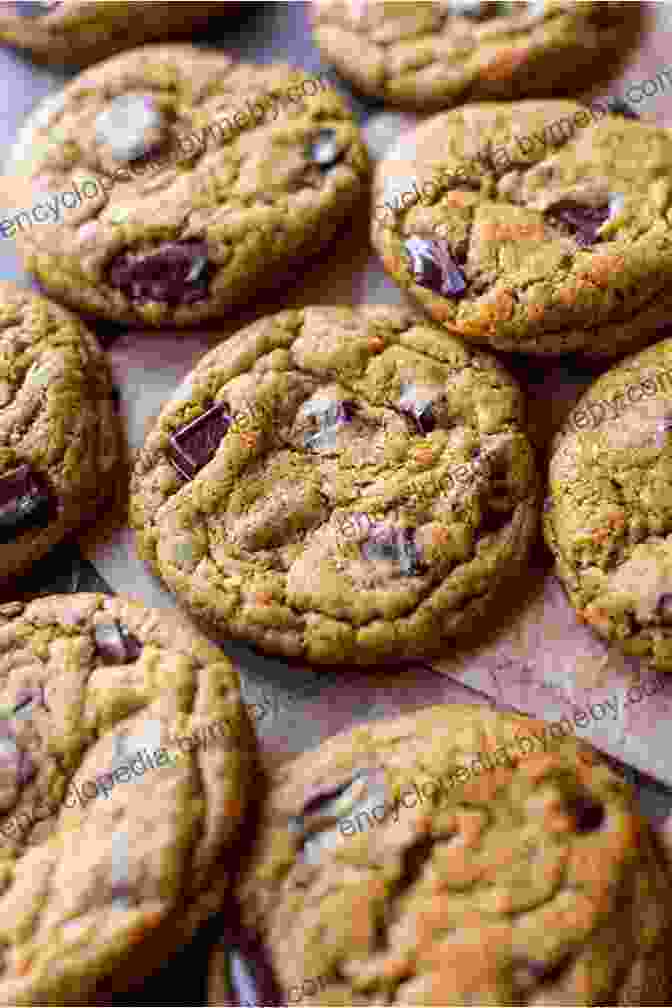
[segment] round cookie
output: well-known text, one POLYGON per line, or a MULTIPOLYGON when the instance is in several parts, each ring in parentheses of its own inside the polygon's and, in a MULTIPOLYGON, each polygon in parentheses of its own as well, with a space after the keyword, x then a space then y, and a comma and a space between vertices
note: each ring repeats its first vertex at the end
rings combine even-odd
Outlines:
MULTIPOLYGON (((672 889, 668 870, 649 827, 639 817, 630 787, 573 736, 570 719, 551 724, 485 708, 444 704, 398 718, 356 726, 277 770, 270 781, 254 856, 238 886, 242 923, 241 936, 225 943, 246 961, 253 946, 265 953, 266 970, 254 970, 269 990, 273 983, 285 997, 255 1001, 264 1004, 544 1005, 667 1004, 672 990, 666 952, 672 918, 672 889)), ((225 947, 216 950, 212 973, 224 983, 231 958, 225 947)))
POLYGON ((672 132, 634 119, 620 101, 614 109, 598 101, 587 107, 568 101, 527 102, 512 105, 488 103, 469 106, 433 117, 402 138, 379 165, 375 182, 372 239, 386 269, 447 331, 501 350, 553 355, 573 351, 612 356, 651 342, 672 312, 672 238, 670 225, 672 176, 672 132))
POLYGON ((210 16, 237 12, 238 4, 227 2, 186 3, 175 0, 168 2, 140 0, 125 2, 109 0, 19 0, 0 3, 0 41, 28 50, 37 60, 56 64, 87 65, 144 42, 177 36, 188 37, 192 31, 205 28, 210 16))
POLYGON ((186 944, 198 925, 223 904, 235 867, 234 845, 244 809, 254 756, 253 733, 242 702, 237 674, 221 651, 176 617, 123 598, 77 593, 0 607, 2 654, 0 744, 0 852, 4 950, 0 979, 0 1005, 90 1004, 99 985, 114 993, 139 980, 186 944))
POLYGON ((0 583, 26 570, 58 542, 94 517, 119 478, 119 464, 122 445, 119 423, 113 404, 111 378, 106 358, 89 330, 74 315, 31 291, 0 282, 0 583))
POLYGON ((319 78, 283 65, 234 64, 224 53, 187 46, 150 46, 121 54, 79 75, 59 95, 48 98, 31 118, 12 151, 6 173, 24 181, 19 214, 0 223, 5 237, 14 238, 26 268, 58 299, 85 312, 121 322, 145 326, 187 326, 224 313, 234 305, 251 298, 260 288, 274 285, 295 263, 323 248, 352 213, 368 183, 368 155, 351 114, 324 74, 319 78), (30 215, 39 203, 39 224, 30 215))
POLYGON ((611 369, 589 388, 554 441, 549 475, 550 489, 544 517, 545 538, 555 557, 557 571, 580 618, 627 653, 645 658, 659 668, 672 671, 672 502, 669 488, 672 481, 672 340, 667 339, 611 369))
POLYGON ((383 305, 359 308, 313 307, 269 316, 244 329, 205 356, 162 411, 137 460, 131 483, 130 520, 140 553, 184 605, 211 633, 253 641, 263 650, 318 663, 372 663, 439 651, 446 640, 479 621, 503 575, 515 572, 536 527, 536 482, 532 450, 522 426, 522 397, 516 383, 493 358, 464 346, 404 311, 383 305))
POLYGON ((312 0, 314 38, 326 58, 336 66, 341 74, 367 95, 421 113, 488 98, 502 100, 538 96, 574 95, 611 73, 639 33, 641 14, 638 3, 564 2, 537 0, 530 2, 495 3, 470 0, 423 3, 387 3, 362 0, 312 0))

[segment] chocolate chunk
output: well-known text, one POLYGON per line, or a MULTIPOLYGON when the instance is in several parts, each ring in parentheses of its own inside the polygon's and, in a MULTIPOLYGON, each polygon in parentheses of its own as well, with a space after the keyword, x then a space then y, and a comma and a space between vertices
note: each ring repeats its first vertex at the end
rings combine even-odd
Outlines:
POLYGON ((319 400, 308 404, 304 409, 306 415, 315 417, 319 421, 320 429, 315 433, 305 436, 305 447, 320 449, 329 449, 335 447, 337 430, 342 424, 351 422, 356 410, 356 404, 351 401, 329 401, 319 400))
POLYGON ((50 522, 52 515, 51 499, 45 483, 39 475, 27 464, 0 477, 0 545, 12 542, 20 535, 33 528, 45 528, 50 522))
POLYGON ((319 131, 308 144, 307 151, 307 155, 313 163, 324 169, 332 167, 336 163, 342 158, 343 152, 337 140, 337 133, 332 129, 326 128, 319 131))
POLYGON ((404 528, 401 535, 398 548, 399 554, 399 565, 402 573, 406 576, 413 576, 419 573, 420 569, 420 555, 412 529, 404 528))
POLYGON ((476 20, 481 20, 488 16, 486 8, 495 6, 494 3, 485 3, 480 0, 452 0, 450 7, 450 12, 457 16, 470 18, 476 20))
POLYGON ((603 824, 605 817, 605 811, 603 805, 589 796, 576 796, 568 803, 568 810, 574 818, 577 831, 581 833, 586 833, 598 830, 603 824))
POLYGON ((34 19, 44 16, 52 12, 57 8, 61 6, 62 0, 20 0, 20 2, 8 3, 0 4, 0 13, 13 13, 15 16, 34 19), (6 8, 10 9, 8 12, 6 8))
POLYGON ((137 659, 142 651, 142 644, 129 630, 118 621, 107 624, 100 623, 95 625, 94 636, 97 654, 103 659, 105 663, 115 665, 126 664, 137 659))
POLYGON ((212 268, 209 258, 207 243, 195 240, 177 242, 167 242, 151 253, 122 252, 114 258, 109 269, 109 281, 112 286, 119 289, 134 303, 157 301, 173 306, 192 304, 207 297, 212 268))
POLYGON ((217 404, 193 421, 176 431, 169 439, 168 452, 171 463, 185 479, 191 480, 214 456, 231 423, 231 418, 224 404, 217 404))
POLYGON ((556 983, 561 979, 570 967, 574 957, 572 953, 567 953, 554 963, 531 959, 520 960, 514 964, 520 985, 528 989, 533 986, 556 983))
POLYGON ((659 597, 656 609, 656 613, 660 622, 665 625, 672 625, 672 594, 666 593, 659 597))
POLYGON ((577 242, 581 247, 591 246, 600 240, 599 230, 611 215, 611 208, 609 204, 598 207, 592 207, 585 205, 581 205, 569 200, 557 202, 548 212, 549 219, 554 222, 559 222, 565 225, 571 231, 577 242))
POLYGON ((368 561, 389 560, 398 563, 402 573, 406 576, 412 576, 419 573, 420 559, 413 530, 408 528, 394 528, 381 523, 375 523, 366 541, 361 548, 362 554, 368 561))
POLYGON ((433 412, 432 403, 419 400, 416 396, 412 386, 403 386, 401 398, 399 402, 399 407, 400 412, 409 417, 412 421, 420 434, 426 434, 434 430, 436 423, 433 412))
POLYGON ((617 98, 610 98, 607 103, 610 114, 619 115, 627 119, 637 121, 641 121, 641 117, 639 115, 630 105, 621 98, 615 97, 617 98))
POLYGON ((32 758, 31 754, 27 750, 19 749, 18 755, 17 776, 18 781, 21 787, 25 786, 35 776, 37 768, 35 763, 32 758))
POLYGON ((225 977, 235 1005, 252 1005, 279 1006, 286 1002, 275 977, 271 963, 265 948, 258 936, 241 927, 234 930, 227 928, 220 944, 224 955, 225 977))
POLYGON ((428 288, 447 297, 458 298, 464 294, 467 288, 466 279, 454 258, 447 242, 443 240, 414 236, 406 240, 405 247, 410 259, 413 278, 417 284, 428 288))
POLYGON ((107 146, 116 160, 129 163, 147 155, 160 144, 164 130, 164 117, 162 111, 155 98, 151 94, 135 93, 126 93, 111 99, 97 118, 95 124, 96 139, 107 146))

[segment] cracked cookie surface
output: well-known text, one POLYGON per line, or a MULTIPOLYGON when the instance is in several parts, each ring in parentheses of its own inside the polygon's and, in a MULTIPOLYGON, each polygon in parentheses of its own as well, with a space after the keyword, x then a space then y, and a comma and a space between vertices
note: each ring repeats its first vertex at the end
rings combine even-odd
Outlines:
POLYGON ((253 641, 264 650, 317 662, 368 663, 429 653, 480 617, 503 576, 523 560, 536 524, 536 478, 531 447, 522 426, 522 396, 515 382, 492 357, 470 348, 396 307, 368 306, 360 309, 315 307, 273 315, 245 328, 205 356, 163 409, 136 462, 131 488, 131 521, 140 553, 194 616, 214 632, 253 641))
POLYGON ((192 30, 205 26, 209 16, 236 13, 237 4, 214 2, 185 3, 174 0, 168 2, 137 0, 131 2, 116 0, 70 0, 55 3, 49 0, 20 0, 0 3, 0 40, 31 52, 36 59, 49 63, 87 65, 144 42, 175 36, 188 36, 192 30))
MULTIPOLYGON (((340 734, 273 773, 263 807, 255 853, 238 886, 244 947, 254 938, 264 952, 265 968, 285 995, 276 1004, 562 1005, 663 1004, 670 998, 670 972, 665 960, 672 918, 672 890, 668 870, 646 823, 638 815, 630 788, 564 727, 480 707, 436 706, 392 720, 377 721, 340 734)), ((217 949, 212 974, 226 975, 227 950, 217 949)))
POLYGON ((113 403, 109 365, 94 336, 74 315, 31 291, 0 282, 0 583, 26 570, 58 542, 94 517, 111 491, 118 471, 122 445, 119 421, 113 403))
POLYGON ((352 83, 367 95, 422 113, 471 101, 567 94, 574 95, 604 76, 638 34, 640 14, 637 3, 562 2, 502 3, 459 0, 452 2, 388 3, 359 0, 313 0, 312 9, 314 38, 326 57, 352 83))
POLYGON ((590 107, 567 101, 525 102, 509 105, 487 103, 469 106, 433 117, 403 138, 378 167, 374 189, 372 239, 388 273, 452 334, 502 350, 546 354, 575 351, 612 356, 651 342, 671 312, 672 242, 672 132, 610 112, 607 105, 596 102, 590 107))
POLYGON ((611 369, 587 390, 555 441, 549 470, 550 494, 544 516, 545 538, 556 559, 556 569, 581 620, 629 654, 645 658, 661 669, 672 670, 672 477, 672 340, 665 340, 611 369))
POLYGON ((348 220, 368 183, 368 155, 351 113, 327 79, 281 64, 262 66, 234 63, 223 53, 186 46, 148 46, 119 55, 77 76, 60 95, 49 97, 31 118, 13 148, 6 170, 21 191, 22 209, 40 201, 40 194, 64 194, 50 216, 44 202, 39 223, 8 217, 4 233, 15 240, 25 266, 58 300, 94 315, 141 326, 188 326, 221 314, 274 283, 297 262, 319 251, 348 220))
POLYGON ((254 738, 241 698, 237 673, 222 652, 184 622, 121 597, 75 594, 0 606, 0 697, 4 704, 0 728, 0 904, 3 910, 0 943, 0 1005, 111 1003, 98 1000, 99 991, 115 992, 144 976, 182 946, 205 918, 220 909, 235 869, 233 842, 245 808, 254 738), (175 760, 174 736, 198 737, 213 723, 228 725, 215 744, 192 745, 175 760))

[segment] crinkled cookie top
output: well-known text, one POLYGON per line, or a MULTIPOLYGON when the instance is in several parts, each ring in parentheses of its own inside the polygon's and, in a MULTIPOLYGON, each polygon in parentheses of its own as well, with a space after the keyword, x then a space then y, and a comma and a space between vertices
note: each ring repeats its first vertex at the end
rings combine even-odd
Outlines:
POLYGON ((285 997, 278 1004, 558 1005, 667 1003, 670 989, 667 945, 672 910, 670 880, 635 809, 629 787, 571 735, 571 721, 548 723, 479 708, 455 705, 429 708, 397 719, 357 726, 276 771, 263 812, 256 853, 238 888, 245 927, 239 948, 247 949, 255 935, 285 997))
POLYGON ((665 340, 611 369, 587 390, 556 439, 550 466, 550 495, 545 515, 546 538, 556 557, 558 568, 578 613, 591 627, 631 653, 650 659, 661 668, 672 669, 672 394, 672 340, 665 340))
POLYGON ((329 80, 279 63, 263 66, 233 63, 224 53, 187 46, 148 46, 122 54, 81 73, 59 95, 48 98, 29 121, 12 153, 6 172, 27 178, 29 185, 15 187, 19 211, 41 201, 40 223, 7 217, 5 236, 16 240, 27 267, 38 275, 43 285, 68 303, 114 320, 147 325, 187 325, 221 313, 272 281, 274 270, 316 250, 348 215, 363 190, 368 173, 367 153, 351 114, 329 80), (55 197, 54 212, 46 209, 55 197))
POLYGON ((120 453, 119 423, 114 411, 108 364, 94 337, 76 317, 44 298, 0 282, 0 551, 0 579, 21 569, 26 556, 44 552, 82 519, 91 520, 94 499, 105 493, 120 453))
POLYGON ((672 134, 668 130, 608 112, 604 103, 587 107, 566 101, 526 102, 510 105, 484 103, 437 115, 403 137, 378 167, 374 196, 373 240, 387 270, 451 333, 504 350, 554 354, 579 349, 614 355, 634 344, 669 316, 672 300, 667 292, 672 274, 672 134))
POLYGON ((448 338, 406 312, 380 305, 358 309, 314 307, 261 319, 205 356, 161 413, 138 459, 132 481, 131 519, 142 554, 189 609, 218 631, 253 640, 268 650, 318 661, 374 661, 438 648, 489 594, 512 559, 522 553, 534 518, 535 480, 532 452, 522 425, 522 398, 514 381, 494 359, 448 338))
POLYGON ((127 969, 140 975, 147 962, 143 947, 161 944, 164 957, 188 939, 189 931, 222 899, 221 875, 231 873, 232 864, 217 865, 236 831, 244 809, 251 740, 241 701, 237 676, 223 653, 186 625, 122 598, 74 593, 0 608, 0 1005, 84 1003, 98 980, 127 969), (212 725, 225 725, 216 742, 176 748, 176 735, 204 741, 212 725))
POLYGON ((608 74, 609 62, 635 41, 640 23, 637 3, 569 2, 534 0, 530 2, 480 2, 476 0, 446 0, 415 3, 368 0, 313 0, 312 9, 315 40, 330 62, 367 94, 421 112, 489 98, 507 99, 538 95, 577 94, 591 82, 608 74))

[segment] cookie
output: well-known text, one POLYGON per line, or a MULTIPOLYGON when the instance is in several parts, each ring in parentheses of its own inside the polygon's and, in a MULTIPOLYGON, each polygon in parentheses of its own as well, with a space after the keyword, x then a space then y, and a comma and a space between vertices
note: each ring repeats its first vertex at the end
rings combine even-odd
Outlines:
POLYGON ((206 28, 209 16, 237 13, 237 4, 228 2, 183 3, 176 0, 169 2, 138 0, 134 2, 120 2, 113 0, 20 0, 0 3, 0 40, 30 52, 34 58, 42 62, 85 66, 142 43, 169 37, 188 37, 192 31, 206 28))
POLYGON ((0 584, 25 571, 59 541, 96 516, 118 479, 122 445, 118 419, 113 404, 111 379, 107 361, 92 334, 78 319, 47 299, 4 282, 0 287, 0 584))
POLYGON ((238 675, 221 651, 176 617, 123 598, 77 593, 0 607, 3 718, 0 724, 0 849, 5 947, 0 978, 0 1005, 92 1004, 95 990, 120 991, 178 951, 204 919, 222 907, 235 869, 234 844, 245 806, 254 754, 253 735, 241 698, 238 675))
MULTIPOLYGON (((242 928, 216 951, 212 971, 222 985, 241 974, 231 966, 240 958, 270 993, 274 986, 282 998, 253 997, 253 1004, 539 1005, 666 1004, 672 989, 666 951, 672 917, 672 885, 649 827, 637 814, 631 788, 573 736, 569 718, 552 724, 480 707, 443 705, 345 731, 275 772, 264 804, 255 854, 238 886, 242 928)), ((230 997, 210 1004, 236 1003, 230 997)))
POLYGON ((532 450, 522 426, 522 398, 517 385, 495 360, 437 332, 435 328, 398 309, 380 305, 360 308, 312 307, 260 319, 206 355, 161 412, 140 453, 132 476, 130 517, 140 554, 193 615, 213 633, 255 642, 262 650, 319 663, 372 663, 437 651, 446 640, 479 621, 501 579, 523 558, 536 523, 536 483, 532 450))
POLYGON ((544 517, 545 538, 556 559, 556 569, 581 620, 628 654, 645 658, 658 668, 672 671, 672 552, 669 536, 672 525, 672 505, 668 490, 672 476, 672 340, 665 340, 628 359, 602 376, 587 391, 555 439, 549 473, 550 490, 544 517))
POLYGON ((506 351, 554 355, 576 350, 598 356, 612 356, 651 342, 672 313, 672 248, 670 223, 672 175, 672 132, 634 119, 620 101, 612 112, 605 102, 584 106, 568 101, 526 102, 511 105, 487 103, 461 108, 431 118, 399 142, 377 168, 371 237, 388 273, 452 334, 506 351))
POLYGON ((641 16, 638 3, 560 2, 539 0, 507 3, 458 0, 452 2, 388 3, 359 0, 314 0, 312 5, 314 38, 324 55, 358 89, 373 98, 424 114, 470 101, 489 99, 503 100, 539 96, 573 95, 608 77, 639 33, 641 16))
POLYGON ((3 236, 15 239, 24 264, 56 298, 85 312, 132 325, 181 327, 217 316, 277 281, 295 264, 324 246, 352 214, 368 181, 367 152, 351 114, 324 74, 319 78, 283 64, 260 66, 233 63, 224 53, 187 46, 151 46, 125 53, 82 73, 57 96, 48 98, 29 122, 13 149, 6 171, 30 182, 18 215, 0 221, 3 236), (39 222, 32 213, 39 202, 39 222))

